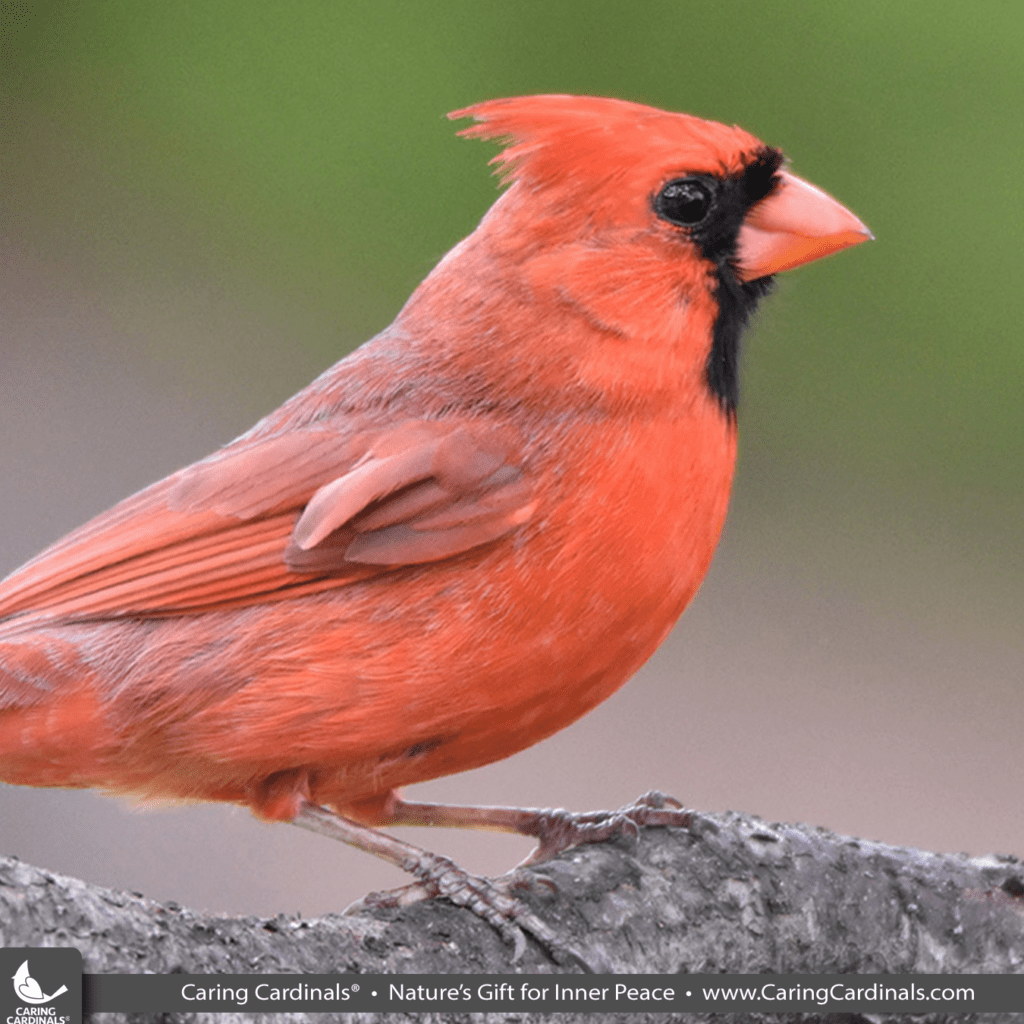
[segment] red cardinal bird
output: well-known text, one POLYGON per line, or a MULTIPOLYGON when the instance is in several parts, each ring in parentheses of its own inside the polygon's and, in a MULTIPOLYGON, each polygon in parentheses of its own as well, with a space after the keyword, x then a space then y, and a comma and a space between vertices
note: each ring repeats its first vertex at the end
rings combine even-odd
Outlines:
MULTIPOLYGON (((23 785, 102 788, 108 792, 240 803, 264 818, 295 821, 386 857, 416 873, 425 889, 469 904, 500 926, 521 909, 443 860, 373 830, 383 823, 482 825, 537 835, 541 857, 570 842, 608 834, 623 818, 555 816, 513 808, 457 808, 404 802, 395 787, 484 765, 523 749, 571 723, 619 688, 660 645, 706 574, 726 513, 736 448, 737 355, 741 331, 775 273, 869 239, 866 227, 840 204, 784 169, 782 154, 738 128, 612 99, 532 95, 486 102, 450 115, 476 119, 461 135, 511 142, 496 160, 510 184, 472 234, 442 259, 387 328, 224 449, 123 501, 51 547, 0 583, 0 780, 23 785)), ((627 811, 638 824, 676 820, 647 801, 627 811)))

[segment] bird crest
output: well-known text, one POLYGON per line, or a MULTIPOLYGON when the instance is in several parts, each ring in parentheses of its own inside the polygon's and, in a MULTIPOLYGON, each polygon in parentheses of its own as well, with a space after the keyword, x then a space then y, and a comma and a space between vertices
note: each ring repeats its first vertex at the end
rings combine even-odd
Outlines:
POLYGON ((505 148, 491 161, 503 183, 521 181, 533 191, 554 188, 594 188, 609 183, 642 185, 644 194, 668 176, 696 172, 727 176, 740 170, 763 146, 762 142, 740 128, 618 99, 567 95, 534 95, 486 101, 449 113, 451 120, 471 117, 477 122, 459 131, 461 137, 505 142, 505 148))

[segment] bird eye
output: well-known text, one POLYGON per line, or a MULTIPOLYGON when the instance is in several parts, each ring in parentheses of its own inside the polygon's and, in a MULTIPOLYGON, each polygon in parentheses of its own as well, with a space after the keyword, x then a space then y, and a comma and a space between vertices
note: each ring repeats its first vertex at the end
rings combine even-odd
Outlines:
POLYGON ((671 181, 664 186, 655 199, 655 211, 660 217, 678 225, 691 226, 698 224, 705 218, 713 202, 714 194, 710 186, 705 181, 692 177, 671 181))

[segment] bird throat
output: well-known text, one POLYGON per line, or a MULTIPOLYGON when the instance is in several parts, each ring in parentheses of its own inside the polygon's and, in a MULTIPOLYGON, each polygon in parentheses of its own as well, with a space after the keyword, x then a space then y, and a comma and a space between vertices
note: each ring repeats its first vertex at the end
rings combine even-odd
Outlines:
POLYGON ((774 279, 768 276, 745 284, 738 281, 730 266, 721 264, 716 271, 717 282, 716 293, 718 313, 714 323, 711 348, 705 367, 707 386, 717 400, 725 415, 735 421, 739 395, 739 357, 741 337, 759 301, 772 290, 774 279))

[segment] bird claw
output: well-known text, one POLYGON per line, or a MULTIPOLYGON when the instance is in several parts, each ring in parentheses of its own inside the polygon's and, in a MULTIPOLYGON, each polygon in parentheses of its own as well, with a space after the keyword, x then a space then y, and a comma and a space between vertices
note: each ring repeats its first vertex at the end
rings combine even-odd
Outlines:
POLYGON ((656 791, 648 791, 631 804, 613 811, 570 812, 563 809, 546 810, 539 813, 526 833, 538 839, 538 846, 517 866, 522 867, 547 860, 569 847, 584 844, 601 842, 612 837, 627 836, 636 842, 641 827, 673 827, 688 828, 692 823, 692 816, 677 799, 656 791))
POLYGON ((425 851, 405 864, 403 868, 417 879, 414 883, 386 892, 372 892, 346 908, 346 915, 372 908, 395 908, 438 897, 446 899, 457 906, 464 907, 492 926, 513 949, 512 963, 517 963, 526 952, 526 934, 531 935, 558 963, 573 963, 592 974, 593 969, 580 954, 563 944, 554 932, 523 903, 508 893, 516 883, 512 875, 500 880, 492 880, 468 873, 448 858, 425 851))
POLYGON ((367 893, 347 906, 343 913, 347 915, 355 915, 365 910, 382 908, 393 909, 408 906, 432 898, 432 894, 420 883, 410 883, 410 884, 385 891, 374 891, 367 893))

